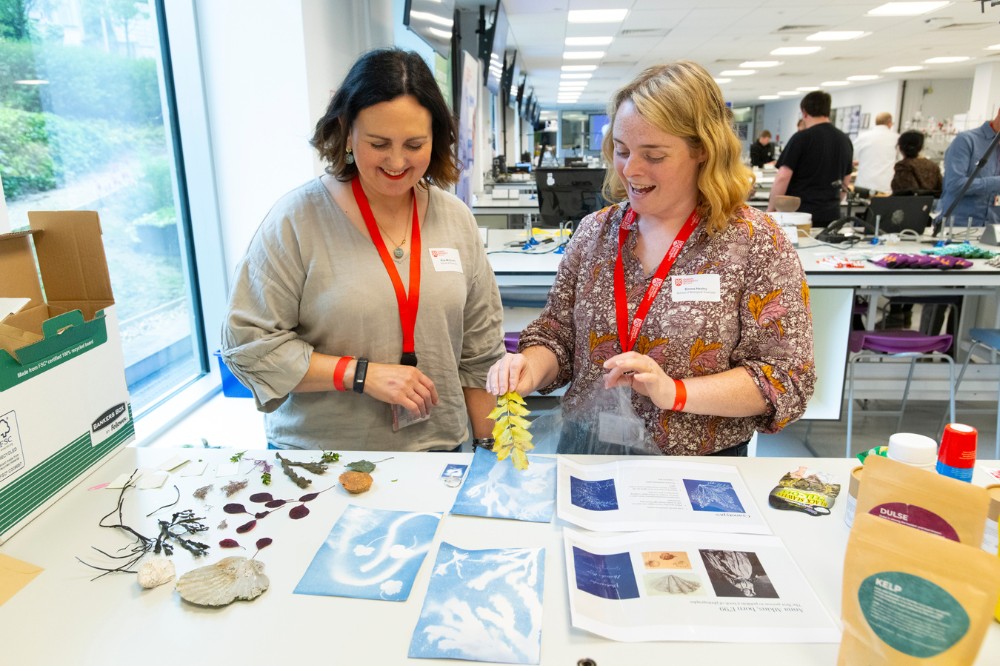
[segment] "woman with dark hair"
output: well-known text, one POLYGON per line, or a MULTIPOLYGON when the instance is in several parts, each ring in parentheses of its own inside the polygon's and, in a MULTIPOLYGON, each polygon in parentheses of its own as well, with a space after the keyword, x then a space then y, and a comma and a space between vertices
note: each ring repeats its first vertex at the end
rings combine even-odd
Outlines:
POLYGON ((926 158, 919 156, 924 144, 924 133, 917 131, 911 130, 902 133, 898 139, 897 146, 904 157, 894 165, 894 174, 891 185, 893 195, 923 193, 932 194, 937 197, 941 195, 943 180, 941 169, 937 164, 926 158))
MULTIPOLYGON (((576 415, 601 402, 599 391, 619 386, 630 387, 631 406, 660 452, 671 455, 745 455, 753 431, 776 432, 803 414, 815 384, 809 290, 795 250, 774 220, 743 202, 754 176, 741 160, 741 146, 720 88, 703 66, 683 61, 647 69, 616 93, 609 104, 610 127, 601 149, 609 165, 604 190, 606 200, 621 202, 583 218, 566 251, 544 311, 520 336, 520 353, 507 355, 490 369, 486 386, 491 393, 549 391, 569 382, 563 409, 576 415)), ((615 452, 593 436, 616 419, 591 412, 563 430, 560 452, 615 452)))
POLYGON ((418 53, 382 48, 362 55, 354 64, 317 125, 311 142, 327 165, 326 174, 284 195, 266 216, 237 272, 223 334, 223 358, 238 379, 252 390, 258 409, 264 412, 267 441, 275 448, 382 450, 454 450, 468 437, 469 422, 476 438, 488 438, 492 424, 486 417, 495 401, 483 388, 488 367, 503 355, 502 312, 498 290, 472 214, 462 202, 440 188, 455 183, 460 173, 453 150, 456 138, 455 122, 430 70, 418 53))

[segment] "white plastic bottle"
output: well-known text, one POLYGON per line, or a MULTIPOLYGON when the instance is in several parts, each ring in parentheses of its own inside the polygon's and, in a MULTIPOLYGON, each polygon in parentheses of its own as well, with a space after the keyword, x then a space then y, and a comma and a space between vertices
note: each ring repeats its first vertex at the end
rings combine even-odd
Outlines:
POLYGON ((934 439, 920 434, 903 432, 891 435, 888 442, 887 457, 894 460, 916 467, 932 471, 936 471, 938 447, 937 443, 934 439))

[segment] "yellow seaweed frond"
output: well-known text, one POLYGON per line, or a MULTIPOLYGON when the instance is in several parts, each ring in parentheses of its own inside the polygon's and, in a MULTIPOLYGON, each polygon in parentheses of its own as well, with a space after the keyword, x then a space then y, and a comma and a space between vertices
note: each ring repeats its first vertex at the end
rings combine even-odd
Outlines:
POLYGON ((532 437, 528 429, 531 423, 525 418, 529 413, 524 401, 516 392, 509 392, 498 397, 496 406, 487 417, 495 421, 492 431, 495 441, 493 449, 498 461, 502 461, 510 457, 516 469, 521 470, 526 469, 529 463, 526 453, 535 447, 531 442, 532 437))

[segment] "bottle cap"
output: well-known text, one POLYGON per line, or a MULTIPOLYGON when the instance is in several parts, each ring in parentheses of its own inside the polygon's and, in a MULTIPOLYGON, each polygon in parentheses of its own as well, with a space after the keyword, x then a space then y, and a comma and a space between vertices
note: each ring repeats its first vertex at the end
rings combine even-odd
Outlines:
POLYGON ((914 433, 894 433, 889 439, 887 457, 894 460, 918 467, 934 468, 937 460, 937 443, 930 437, 914 433))
POLYGON ((964 424, 952 423, 945 426, 937 459, 942 463, 951 467, 970 468, 975 466, 978 433, 976 428, 964 424))

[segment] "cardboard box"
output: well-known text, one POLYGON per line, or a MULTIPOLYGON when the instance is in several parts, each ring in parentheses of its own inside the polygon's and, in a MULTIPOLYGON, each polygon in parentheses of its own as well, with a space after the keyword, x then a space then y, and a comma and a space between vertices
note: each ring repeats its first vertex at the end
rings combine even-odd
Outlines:
POLYGON ((124 360, 98 215, 94 211, 28 212, 30 230, 0 235, 0 462, 0 543, 66 492, 83 474, 135 437, 124 370, 124 360))

